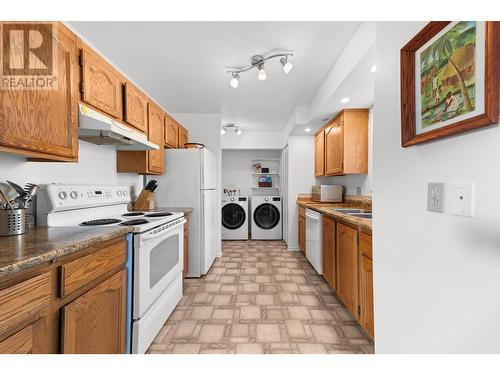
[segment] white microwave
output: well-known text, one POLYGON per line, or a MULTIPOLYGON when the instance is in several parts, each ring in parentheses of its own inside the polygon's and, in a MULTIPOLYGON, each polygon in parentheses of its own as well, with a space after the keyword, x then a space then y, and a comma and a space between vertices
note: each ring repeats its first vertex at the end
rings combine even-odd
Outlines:
POLYGON ((343 197, 344 187, 340 185, 312 185, 312 200, 318 202, 334 202, 339 203, 343 201, 343 197))

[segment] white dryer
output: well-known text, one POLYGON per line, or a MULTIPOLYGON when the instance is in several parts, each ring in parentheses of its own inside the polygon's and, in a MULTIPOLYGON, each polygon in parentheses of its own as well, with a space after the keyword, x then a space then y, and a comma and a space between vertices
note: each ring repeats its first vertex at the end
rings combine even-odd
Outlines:
POLYGON ((249 236, 248 229, 249 229, 248 220, 248 197, 243 196, 222 197, 222 240, 248 240, 249 236))
POLYGON ((282 214, 282 202, 280 196, 252 196, 251 201, 251 215, 252 219, 251 230, 251 238, 258 240, 282 240, 282 222, 281 218, 282 214))

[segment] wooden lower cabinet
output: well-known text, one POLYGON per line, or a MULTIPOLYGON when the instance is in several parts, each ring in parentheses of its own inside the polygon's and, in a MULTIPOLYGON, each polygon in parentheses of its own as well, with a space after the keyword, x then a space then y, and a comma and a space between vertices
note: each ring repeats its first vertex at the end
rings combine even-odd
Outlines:
POLYGON ((337 273, 337 293, 339 297, 346 306, 356 318, 358 315, 358 233, 357 229, 351 227, 337 222, 336 239, 336 251, 337 273))
POLYGON ((46 265, 40 266, 0 279, 0 353, 96 353, 121 353, 125 352, 126 309, 126 293, 127 279, 125 267, 126 248, 124 239, 118 238, 68 255, 46 265), (60 288, 65 282, 67 287, 60 288))
POLYGON ((305 256, 306 250, 305 246, 306 242, 306 227, 305 208, 300 206, 299 206, 298 227, 298 240, 299 248, 305 256))
POLYGON ((336 288, 336 245, 335 241, 336 237, 336 222, 331 218, 323 215, 322 220, 322 250, 323 272, 322 276, 327 282, 330 287, 335 290, 336 288))
POLYGON ((126 271, 122 270, 67 305, 63 309, 63 329, 62 352, 68 354, 114 354, 123 353, 125 348, 126 271))
POLYGON ((372 237, 360 232, 359 251, 359 314, 358 319, 361 325, 373 340, 374 336, 374 320, 373 297, 373 272, 372 249, 372 237))

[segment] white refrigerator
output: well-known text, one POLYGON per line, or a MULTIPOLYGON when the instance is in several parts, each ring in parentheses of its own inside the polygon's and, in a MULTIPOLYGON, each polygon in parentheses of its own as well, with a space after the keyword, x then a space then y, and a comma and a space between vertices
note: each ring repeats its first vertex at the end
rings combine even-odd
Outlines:
POLYGON ((158 181, 158 187, 155 192, 155 199, 157 208, 168 207, 192 207, 193 211, 190 215, 189 240, 189 268, 188 277, 199 277, 207 273, 216 258, 216 211, 217 207, 216 182, 216 156, 207 149, 196 149, 165 149, 165 173, 161 176, 155 176, 150 178, 158 181))

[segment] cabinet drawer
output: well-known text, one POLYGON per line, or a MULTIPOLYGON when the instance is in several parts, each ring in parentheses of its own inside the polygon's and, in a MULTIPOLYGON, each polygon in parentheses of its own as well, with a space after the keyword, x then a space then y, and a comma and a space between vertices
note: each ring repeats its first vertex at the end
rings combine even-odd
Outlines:
POLYGON ((371 259, 372 259, 372 238, 371 236, 364 233, 360 233, 359 236, 359 248, 361 253, 371 259))
POLYGON ((16 333, 4 340, 0 342, 0 354, 27 354, 32 353, 33 347, 33 339, 34 335, 33 330, 33 326, 31 325, 27 327, 16 333))
POLYGON ((126 251, 125 240, 73 261, 61 266, 61 285, 60 296, 63 297, 70 294, 94 280, 104 275, 115 268, 125 264, 126 260, 126 251))
POLYGON ((51 296, 51 273, 45 273, 0 291, 0 335, 5 332, 13 328, 37 319, 42 311, 47 307, 50 302, 51 296))

